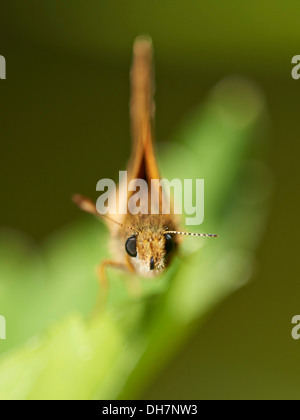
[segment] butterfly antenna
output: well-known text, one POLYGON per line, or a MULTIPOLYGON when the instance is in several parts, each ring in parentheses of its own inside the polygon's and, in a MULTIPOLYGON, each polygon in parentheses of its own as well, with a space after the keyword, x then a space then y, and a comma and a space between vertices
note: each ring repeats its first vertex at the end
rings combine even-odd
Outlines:
POLYGON ((188 236, 207 237, 218 237, 220 236, 216 234, 204 233, 192 233, 188 232, 172 231, 167 230, 165 233, 174 234, 176 234, 188 236))
POLYGON ((91 214, 95 215, 95 216, 103 218, 120 226, 121 227, 126 228, 132 230, 137 233, 135 229, 130 226, 123 225, 123 224, 111 218, 110 217, 99 213, 94 203, 89 199, 79 194, 74 194, 72 197, 73 202, 82 210, 91 214))

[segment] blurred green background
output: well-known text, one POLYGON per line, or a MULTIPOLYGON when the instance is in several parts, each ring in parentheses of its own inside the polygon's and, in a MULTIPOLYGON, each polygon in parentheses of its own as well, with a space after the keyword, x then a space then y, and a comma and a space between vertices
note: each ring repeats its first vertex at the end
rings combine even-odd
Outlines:
MULTIPOLYGON (((2 244, 0 260, 8 267, 25 265, 33 252, 56 238, 68 229, 73 229, 72 244, 85 240, 82 231, 98 229, 98 224, 89 225, 86 217, 80 214, 69 199, 75 191, 96 198, 95 184, 101 178, 116 178, 119 170, 124 169, 130 152, 128 104, 129 98, 129 73, 132 43, 136 35, 147 33, 152 36, 155 50, 156 86, 156 134, 158 146, 167 140, 176 144, 178 127, 202 104, 207 101, 217 83, 228 76, 241 76, 254 83, 262 93, 266 110, 259 134, 260 150, 255 155, 269 167, 272 174, 272 199, 264 208, 270 209, 268 218, 259 229, 261 241, 256 253, 255 269, 250 282, 226 298, 206 319, 205 323, 195 323, 189 336, 142 387, 119 395, 132 398, 194 398, 198 399, 231 398, 300 398, 300 343, 291 339, 291 318, 300 312, 299 296, 298 249, 298 198, 299 180, 296 168, 300 147, 296 140, 299 127, 300 83, 291 78, 291 58, 299 52, 300 39, 299 20, 300 6, 298 1, 254 1, 250 2, 158 1, 115 0, 47 1, 30 0, 26 2, 12 1, 1 6, 0 25, 0 53, 7 59, 7 81, 0 81, 0 116, 1 162, 0 169, 2 244)), ((12 307, 16 317, 32 317, 32 331, 27 333, 21 324, 7 324, 7 341, 0 341, 0 351, 4 352, 21 344, 32 335, 76 308, 85 315, 92 301, 96 283, 88 292, 88 299, 80 304, 81 294, 85 293, 84 285, 65 301, 63 295, 55 297, 55 304, 49 311, 46 324, 37 320, 39 312, 44 310, 43 304, 38 305, 39 293, 55 293, 50 290, 53 285, 31 284, 32 314, 21 313, 18 305, 26 295, 26 283, 22 283, 18 294, 15 287, 8 293, 3 276, 0 287, 5 303, 1 300, 0 314, 5 315, 12 307), (15 338, 9 341, 9 331, 14 329, 15 338)), ((99 260, 98 243, 86 233, 85 250, 99 260)), ((215 231, 214 218, 207 214, 204 230, 215 231)), ((250 234, 246 216, 238 232, 241 236, 250 234)), ((180 161, 180 176, 191 165, 188 159, 180 161)), ((219 167, 209 168, 218 176, 219 167)), ((220 206, 218 219, 223 220, 220 206)))

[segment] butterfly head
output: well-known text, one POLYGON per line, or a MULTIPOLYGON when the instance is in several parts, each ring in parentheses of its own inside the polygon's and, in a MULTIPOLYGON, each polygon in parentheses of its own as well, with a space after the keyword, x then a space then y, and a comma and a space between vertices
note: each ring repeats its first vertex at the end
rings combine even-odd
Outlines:
POLYGON ((174 237, 163 229, 157 229, 149 227, 128 237, 125 243, 125 250, 129 256, 132 264, 135 267, 136 271, 145 276, 149 275, 150 276, 160 273, 167 265, 172 253, 176 247, 177 243, 174 237))

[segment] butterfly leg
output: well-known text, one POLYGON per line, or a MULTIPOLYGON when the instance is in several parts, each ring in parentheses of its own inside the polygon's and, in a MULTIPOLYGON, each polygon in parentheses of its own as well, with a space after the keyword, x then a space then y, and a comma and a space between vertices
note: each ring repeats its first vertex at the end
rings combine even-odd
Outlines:
POLYGON ((102 311, 106 304, 108 296, 109 286, 107 275, 106 271, 107 267, 113 267, 118 268, 123 270, 127 270, 127 268, 125 264, 112 260, 106 259, 108 260, 103 260, 101 264, 98 266, 97 270, 99 286, 97 303, 96 304, 96 311, 98 312, 102 311))
POLYGON ((141 288, 136 275, 135 276, 134 268, 131 263, 129 259, 126 259, 124 263, 108 259, 103 261, 98 267, 97 271, 98 275, 99 286, 97 304, 96 302, 95 312, 98 313, 104 310, 107 302, 109 289, 109 284, 107 276, 107 267, 112 267, 120 269, 128 272, 133 274, 129 276, 126 276, 125 285, 127 289, 129 294, 135 297, 139 297, 141 294, 141 288))

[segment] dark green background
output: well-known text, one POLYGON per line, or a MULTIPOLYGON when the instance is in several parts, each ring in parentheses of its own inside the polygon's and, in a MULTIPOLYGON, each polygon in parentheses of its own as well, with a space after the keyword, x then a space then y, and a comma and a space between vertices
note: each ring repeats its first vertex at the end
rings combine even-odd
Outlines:
POLYGON ((258 254, 258 267, 252 282, 224 302, 186 347, 141 398, 299 398, 300 375, 299 361, 300 343, 291 339, 291 318, 300 312, 298 259, 299 215, 298 195, 299 191, 298 161, 300 148, 298 138, 300 101, 300 82, 291 78, 292 56, 300 54, 299 1, 263 1, 150 1, 113 0, 49 1, 12 1, 1 5, 0 24, 0 53, 7 59, 7 81, 0 81, 0 156, 1 224, 26 232, 40 243, 47 234, 81 216, 70 200, 71 193, 80 192, 96 198, 95 184, 101 177, 116 178, 119 169, 124 169, 129 155, 129 118, 128 114, 129 84, 128 76, 131 59, 131 48, 134 37, 141 33, 148 33, 154 38, 157 86, 156 101, 157 106, 156 129, 158 141, 171 138, 177 123, 205 98, 212 86, 227 74, 242 75, 256 82, 265 94, 270 120, 268 163, 272 170, 274 179, 274 192, 269 220, 258 254))

